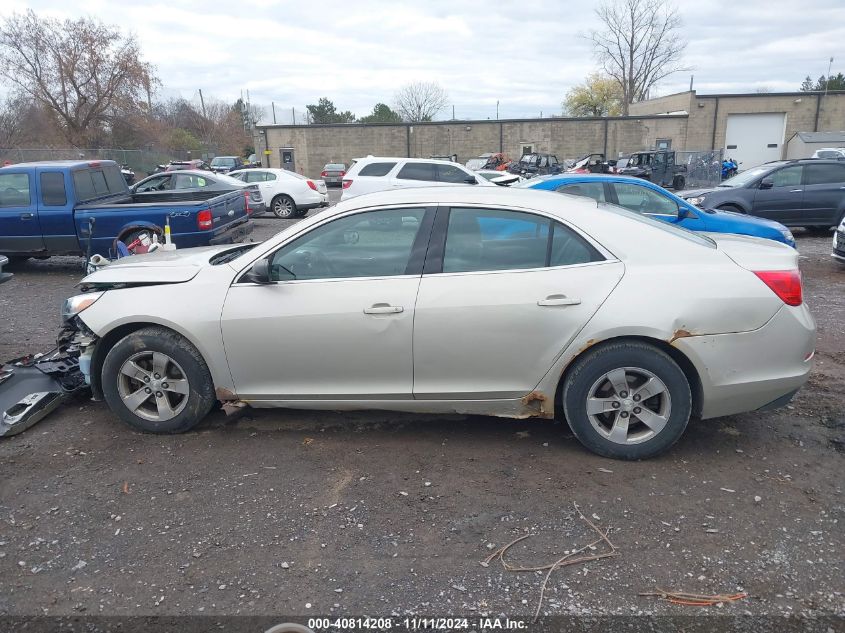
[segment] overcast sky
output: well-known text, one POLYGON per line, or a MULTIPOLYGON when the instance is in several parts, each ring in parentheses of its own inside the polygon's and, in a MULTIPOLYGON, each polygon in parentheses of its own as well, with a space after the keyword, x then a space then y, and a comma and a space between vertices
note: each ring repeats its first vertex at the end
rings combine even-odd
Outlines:
MULTIPOLYGON (((300 118, 306 105, 325 95, 341 109, 365 116, 377 101, 391 104, 397 87, 413 81, 437 81, 447 90, 457 118, 495 118, 497 99, 500 118, 559 115, 564 94, 598 66, 585 35, 599 25, 592 0, 540 0, 513 2, 463 2, 459 0, 429 0, 412 3, 376 0, 293 2, 278 0, 161 0, 0 0, 0 16, 30 8, 40 14, 63 18, 94 16, 138 35, 146 59, 154 64, 163 85, 158 96, 196 100, 201 88, 205 97, 232 101, 248 90, 253 104, 264 106, 270 119, 270 102, 275 102, 278 123, 290 122, 292 107, 300 118)), ((669 77, 652 94, 667 94, 687 89, 692 73, 699 93, 797 90, 806 75, 826 75, 830 56, 834 57, 833 72, 845 71, 845 0, 676 0, 689 44, 683 62, 693 70, 669 77)), ((451 107, 438 118, 451 118, 451 107)))

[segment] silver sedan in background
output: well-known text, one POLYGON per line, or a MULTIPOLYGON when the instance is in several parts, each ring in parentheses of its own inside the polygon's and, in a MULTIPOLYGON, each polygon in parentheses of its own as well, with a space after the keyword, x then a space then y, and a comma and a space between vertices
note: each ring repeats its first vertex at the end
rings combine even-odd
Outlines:
POLYGON ((80 363, 96 395, 101 393, 116 415, 139 430, 163 433, 183 432, 197 425, 218 400, 264 407, 341 410, 365 409, 565 419, 582 444, 599 455, 627 459, 647 458, 668 449, 683 433, 690 417, 709 418, 784 405, 807 380, 814 352, 815 324, 803 299, 796 250, 771 241, 732 235, 704 236, 585 198, 524 189, 444 187, 390 191, 356 197, 289 227, 264 243, 163 252, 121 259, 84 279, 84 294, 68 299, 63 314, 81 349, 80 363))

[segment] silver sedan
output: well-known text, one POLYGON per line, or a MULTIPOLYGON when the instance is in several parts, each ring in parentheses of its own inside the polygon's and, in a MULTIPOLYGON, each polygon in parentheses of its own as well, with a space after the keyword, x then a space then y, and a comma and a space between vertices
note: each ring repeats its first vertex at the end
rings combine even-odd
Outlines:
POLYGON ((66 324, 76 329, 81 365, 96 395, 101 393, 116 415, 139 430, 162 433, 183 432, 197 425, 218 401, 240 406, 343 410, 371 409, 565 419, 584 446, 601 455, 627 459, 647 458, 667 449, 682 435, 691 416, 704 419, 785 405, 808 378, 814 352, 815 324, 804 301, 795 250, 772 241, 732 235, 704 236, 585 198, 522 189, 450 187, 392 191, 356 197, 287 228, 265 243, 162 252, 119 260, 85 278, 83 293, 65 302, 66 324))

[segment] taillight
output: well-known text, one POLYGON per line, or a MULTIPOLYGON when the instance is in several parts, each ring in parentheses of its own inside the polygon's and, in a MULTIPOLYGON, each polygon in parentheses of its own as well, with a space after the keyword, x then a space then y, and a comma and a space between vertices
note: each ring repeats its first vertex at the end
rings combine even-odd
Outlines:
POLYGON ((351 185, 353 181, 350 179, 343 179, 342 182, 342 188, 344 189, 348 189, 351 185))
POLYGON ((245 191, 245 206, 246 214, 248 215, 252 213, 252 210, 250 206, 250 193, 249 191, 245 191))
POLYGON ((344 176, 346 172, 344 171, 340 171, 339 174, 340 177, 343 177, 344 176))
POLYGON ((759 278, 786 304, 792 306, 797 306, 801 305, 803 301, 802 292, 802 281, 800 271, 796 270, 788 270, 786 271, 754 271, 754 274, 759 278))
POLYGON ((200 211, 197 216, 197 223, 199 230, 208 230, 212 228, 213 224, 212 213, 210 209, 205 209, 200 211))
POLYGON ((326 177, 328 176, 328 172, 325 170, 321 172, 321 177, 326 177))
POLYGON ((313 181, 309 180, 307 180, 307 183, 310 188, 315 191, 317 191, 317 187, 315 183, 313 181))

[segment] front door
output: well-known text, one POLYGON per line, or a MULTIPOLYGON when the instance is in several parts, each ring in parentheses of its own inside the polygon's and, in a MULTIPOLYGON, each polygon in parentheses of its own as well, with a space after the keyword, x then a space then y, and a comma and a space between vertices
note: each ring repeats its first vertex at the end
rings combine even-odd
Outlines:
POLYGON ((0 175, 0 254, 10 255, 43 251, 45 247, 37 209, 37 204, 31 174, 23 172, 9 173, 6 167, 0 175))
POLYGON ((804 187, 802 179, 803 166, 793 165, 777 170, 768 176, 774 185, 768 189, 757 189, 754 198, 752 214, 758 216, 794 225, 799 225, 803 219, 803 205, 804 187))
MULTIPOLYGON (((622 276, 623 264, 605 259, 594 246, 570 228, 540 215, 501 209, 455 208, 438 210, 438 227, 445 227, 445 243, 433 236, 417 302, 414 332, 414 398, 419 399, 476 399, 519 398, 529 393, 540 381, 559 355, 598 308, 622 276)), ((435 229, 435 236, 443 234, 443 229, 435 229)))
POLYGON ((845 193, 845 164, 838 163, 805 164, 804 171, 804 191, 803 198, 804 216, 808 222, 813 222, 819 225, 830 227, 838 224, 845 193))
POLYGON ((411 399, 413 378, 412 339, 415 303, 433 212, 420 207, 360 212, 323 223, 269 255, 272 283, 261 285, 237 280, 229 290, 222 313, 221 326, 226 354, 238 395, 245 400, 326 399, 411 399))

